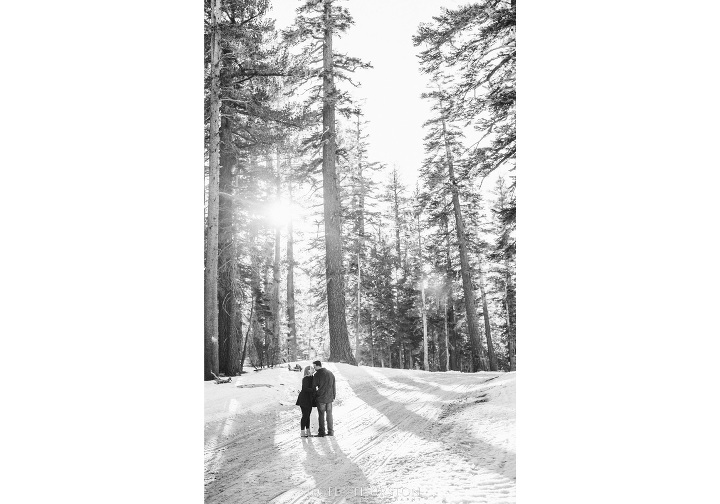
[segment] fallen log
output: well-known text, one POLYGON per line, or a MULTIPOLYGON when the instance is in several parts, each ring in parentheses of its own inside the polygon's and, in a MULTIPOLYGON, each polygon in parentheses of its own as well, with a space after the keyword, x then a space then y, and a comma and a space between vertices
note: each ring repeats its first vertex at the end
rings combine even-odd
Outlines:
POLYGON ((227 383, 231 383, 232 381, 232 377, 224 377, 226 378, 219 377, 216 375, 211 371, 211 373, 215 378, 215 383, 218 384, 227 383))

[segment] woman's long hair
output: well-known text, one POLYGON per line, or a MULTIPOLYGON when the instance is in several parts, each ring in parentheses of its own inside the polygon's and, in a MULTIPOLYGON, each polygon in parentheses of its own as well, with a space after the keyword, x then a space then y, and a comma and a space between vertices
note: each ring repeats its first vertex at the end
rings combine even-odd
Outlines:
POLYGON ((303 377, 308 376, 312 374, 313 367, 309 365, 305 367, 303 377))

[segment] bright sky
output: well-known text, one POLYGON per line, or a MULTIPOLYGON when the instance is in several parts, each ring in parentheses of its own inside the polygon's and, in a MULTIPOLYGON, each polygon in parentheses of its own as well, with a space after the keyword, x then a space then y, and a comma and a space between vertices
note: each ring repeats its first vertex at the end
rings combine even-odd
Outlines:
MULTIPOLYGON (((420 48, 414 48, 411 38, 421 22, 430 22, 433 15, 439 14, 441 5, 449 8, 468 2, 457 0, 343 0, 343 5, 349 9, 355 20, 355 25, 349 29, 341 39, 336 38, 334 43, 337 50, 370 62, 375 68, 356 72, 356 80, 361 82, 361 87, 356 90, 351 90, 357 99, 365 100, 363 108, 369 124, 367 128, 370 160, 383 162, 392 167, 395 163, 407 187, 412 191, 423 156, 423 122, 430 117, 430 107, 419 95, 426 89, 427 77, 420 74, 417 57, 420 48)), ((277 20, 277 29, 283 28, 291 24, 295 16, 295 10, 303 0, 272 0, 273 9, 269 15, 277 20)), ((348 84, 343 84, 344 89, 352 88, 348 84)))

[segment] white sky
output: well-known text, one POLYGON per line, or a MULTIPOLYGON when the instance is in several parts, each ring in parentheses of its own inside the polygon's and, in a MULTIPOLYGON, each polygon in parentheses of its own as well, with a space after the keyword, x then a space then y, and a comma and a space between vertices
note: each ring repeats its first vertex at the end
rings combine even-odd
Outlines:
MULTIPOLYGON (((383 162, 390 166, 396 165, 406 185, 412 191, 423 156, 423 122, 430 117, 429 105, 419 97, 427 83, 427 77, 420 74, 417 57, 420 48, 414 48, 411 38, 421 22, 430 22, 433 15, 440 14, 440 6, 451 7, 468 2, 457 0, 344 0, 343 5, 349 9, 356 23, 340 39, 335 39, 334 45, 337 50, 371 63, 374 69, 357 71, 354 79, 362 84, 357 90, 350 90, 356 98, 365 100, 363 107, 366 119, 369 123, 367 127, 370 160, 383 162)), ((281 29, 291 24, 295 16, 295 9, 302 4, 302 0, 272 0, 273 8, 269 15, 277 20, 277 28, 281 29)), ((351 88, 350 84, 342 83, 343 89, 351 88)))

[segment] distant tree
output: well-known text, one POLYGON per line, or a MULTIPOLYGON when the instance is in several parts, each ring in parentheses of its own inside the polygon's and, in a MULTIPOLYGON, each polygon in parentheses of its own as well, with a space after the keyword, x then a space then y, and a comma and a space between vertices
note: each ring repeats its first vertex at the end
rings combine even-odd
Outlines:
MULTIPOLYGON (((485 351, 480 338, 475 305, 475 296, 468 253, 467 239, 460 200, 460 187, 455 172, 455 163, 461 154, 461 144, 459 140, 463 133, 459 129, 451 127, 450 118, 450 98, 444 90, 438 86, 437 90, 422 94, 424 98, 432 99, 432 109, 435 115, 424 124, 428 131, 425 137, 425 147, 427 155, 421 173, 428 185, 428 190, 439 190, 449 194, 451 199, 460 258, 460 265, 469 339, 472 347, 472 370, 476 371, 484 368, 485 351)), ((490 369, 494 370, 494 360, 490 359, 490 369)))
POLYGON ((378 214, 376 208, 377 184, 372 176, 383 168, 379 163, 369 161, 368 156, 368 135, 364 132, 368 123, 364 120, 361 108, 357 107, 352 112, 353 124, 349 124, 345 132, 344 162, 346 174, 343 187, 347 202, 344 206, 344 242, 348 244, 346 248, 346 260, 348 265, 347 290, 347 304, 353 308, 349 315, 349 321, 354 323, 355 345, 355 357, 357 362, 361 362, 364 337, 362 333, 367 330, 368 311, 365 296, 368 287, 366 266, 368 253, 367 243, 372 241, 373 234, 368 231, 378 214))
POLYGON ((386 211, 384 220, 392 230, 393 236, 392 242, 394 251, 392 277, 394 285, 393 292, 393 305, 392 319, 394 326, 395 340, 392 344, 392 349, 397 352, 397 363, 399 368, 409 368, 409 358, 405 355, 410 349, 406 347, 410 340, 411 324, 407 310, 414 304, 412 297, 406 299, 405 285, 408 279, 407 261, 404 261, 409 244, 407 239, 410 222, 413 217, 406 186, 400 180, 398 171, 395 165, 387 176, 387 182, 384 190, 379 197, 380 201, 384 203, 386 211))
POLYGON ((471 262, 471 269, 477 273, 475 279, 479 292, 479 299, 482 310, 483 326, 491 371, 497 369, 496 342, 493 338, 492 320, 493 316, 491 308, 495 309, 488 300, 486 272, 492 269, 490 258, 488 252, 491 244, 487 241, 488 235, 487 222, 488 218, 485 212, 483 199, 478 191, 467 191, 465 198, 468 204, 465 216, 467 220, 466 233, 471 262))
POLYGON ((382 223, 376 222, 371 241, 370 252, 366 267, 368 283, 367 297, 368 309, 368 333, 366 337, 367 345, 371 351, 371 365, 390 368, 391 364, 392 341, 396 338, 397 326, 395 320, 395 283, 393 277, 393 273, 396 263, 392 247, 383 231, 382 223))
MULTIPOLYGON (((281 225, 275 221, 274 225, 275 229, 275 235, 273 253, 271 309, 273 320, 272 328, 273 330, 273 347, 280 350, 280 330, 281 326, 280 315, 280 284, 281 278, 280 274, 281 260, 281 225)), ((274 173, 275 177, 275 204, 278 206, 282 198, 282 176, 280 170, 280 147, 276 143, 275 162, 276 168, 274 173)))
POLYGON ((495 291, 499 293, 502 301, 501 307, 505 320, 505 335, 507 347, 508 363, 510 371, 516 371, 516 328, 515 324, 516 310, 515 285, 515 240, 514 236, 515 226, 515 207, 514 184, 508 186, 504 178, 500 177, 497 181, 494 193, 496 199, 492 209, 493 217, 493 226, 496 238, 491 257, 495 264, 495 291))
MULTIPOLYGON (((293 219, 290 215, 287 226, 286 252, 287 258, 287 315, 289 354, 289 360, 294 361, 298 359, 297 327, 295 313, 295 266, 294 243, 293 219)), ((288 180, 288 192, 289 202, 292 209, 293 201, 293 197, 292 180, 288 180)), ((292 171, 291 159, 287 159, 288 171, 292 171)))

